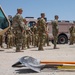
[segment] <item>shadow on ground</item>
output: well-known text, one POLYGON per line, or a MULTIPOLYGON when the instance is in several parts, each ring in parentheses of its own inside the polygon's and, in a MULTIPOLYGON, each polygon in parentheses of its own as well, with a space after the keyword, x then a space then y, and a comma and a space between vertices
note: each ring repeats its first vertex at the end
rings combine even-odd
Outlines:
POLYGON ((46 68, 40 71, 45 72, 75 72, 74 68, 73 70, 71 69, 72 70, 68 69, 62 69, 50 68, 46 68))
MULTIPOLYGON (((75 72, 75 70, 67 70, 61 69, 57 69, 53 68, 55 69, 51 68, 47 68, 40 71, 43 72, 75 72)), ((17 71, 15 72, 20 74, 31 73, 38 73, 30 69, 19 69, 14 71, 17 71)))
POLYGON ((31 50, 32 51, 39 51, 50 50, 55 50, 52 48, 44 48, 44 50, 37 50, 39 49, 31 50))
POLYGON ((0 50, 0 52, 3 51, 5 50, 0 50))
POLYGON ((17 71, 15 72, 20 74, 31 73, 38 73, 30 69, 19 69, 14 71, 17 71))

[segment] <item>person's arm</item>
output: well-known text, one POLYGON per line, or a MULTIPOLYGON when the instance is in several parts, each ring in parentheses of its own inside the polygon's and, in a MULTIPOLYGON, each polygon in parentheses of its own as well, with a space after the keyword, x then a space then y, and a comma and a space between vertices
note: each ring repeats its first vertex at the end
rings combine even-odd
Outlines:
POLYGON ((25 30, 24 31, 24 26, 23 17, 20 15, 18 15, 18 22, 20 27, 22 31, 22 34, 25 30))

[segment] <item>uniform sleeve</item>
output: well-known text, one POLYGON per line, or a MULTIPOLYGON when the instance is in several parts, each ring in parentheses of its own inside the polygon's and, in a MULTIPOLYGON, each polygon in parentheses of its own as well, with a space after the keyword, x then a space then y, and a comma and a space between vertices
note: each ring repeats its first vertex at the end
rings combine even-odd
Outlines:
POLYGON ((45 33, 47 31, 46 27, 46 23, 44 19, 42 19, 42 23, 45 33))
POLYGON ((24 30, 24 26, 23 17, 20 15, 18 15, 18 20, 19 26, 20 26, 22 30, 24 30))

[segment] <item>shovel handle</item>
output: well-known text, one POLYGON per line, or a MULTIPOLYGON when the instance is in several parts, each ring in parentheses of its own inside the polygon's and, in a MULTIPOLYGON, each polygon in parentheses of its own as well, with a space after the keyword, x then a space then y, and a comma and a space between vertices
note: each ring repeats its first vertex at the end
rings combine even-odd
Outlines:
POLYGON ((63 64, 75 64, 75 62, 62 62, 58 61, 60 62, 54 61, 40 61, 40 64, 60 64, 58 65, 63 64))

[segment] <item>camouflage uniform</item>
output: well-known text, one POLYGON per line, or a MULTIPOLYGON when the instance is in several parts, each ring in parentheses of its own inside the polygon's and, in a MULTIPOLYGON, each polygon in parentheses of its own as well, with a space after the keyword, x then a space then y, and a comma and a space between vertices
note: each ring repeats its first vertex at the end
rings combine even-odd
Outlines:
MULTIPOLYGON (((23 27, 24 22, 23 21, 23 16, 22 18, 21 14, 17 13, 13 18, 13 26, 15 35, 16 43, 16 52, 20 52, 20 49, 22 46, 23 39, 22 41, 23 36, 24 26, 23 27)), ((21 9, 16 9, 19 10, 21 9)))
POLYGON ((45 34, 47 33, 43 33, 43 46, 45 46, 46 42, 47 35, 45 34))
POLYGON ((39 40, 38 43, 39 41, 38 46, 38 50, 43 50, 44 37, 44 35, 46 31, 46 24, 44 18, 40 18, 37 23, 39 25, 37 25, 38 37, 39 40))
POLYGON ((46 40, 47 46, 51 46, 49 44, 49 39, 48 30, 48 26, 46 24, 46 31, 47 29, 46 36, 46 40))
POLYGON ((32 36, 31 37, 32 45, 34 45, 34 26, 35 25, 31 26, 32 36))
POLYGON ((52 32, 54 39, 54 49, 56 49, 57 40, 58 30, 58 20, 55 19, 52 23, 52 32))
POLYGON ((22 45, 22 49, 25 50, 26 48, 26 19, 23 19, 24 23, 23 25, 24 27, 23 39, 22 45))
POLYGON ((37 30, 37 26, 34 26, 34 47, 37 46, 38 48, 38 37, 37 30))
POLYGON ((14 39, 13 41, 14 36, 12 32, 11 27, 7 32, 7 48, 11 48, 13 45, 13 43, 14 39))
POLYGON ((30 27, 29 29, 28 25, 26 25, 26 44, 27 48, 30 48, 30 27))
POLYGON ((38 39, 37 32, 37 28, 36 24, 34 25, 33 26, 31 29, 33 33, 32 34, 32 42, 35 48, 36 45, 37 47, 38 45, 38 39))
POLYGON ((24 29, 23 38, 22 49, 25 50, 26 48, 26 28, 24 23, 24 29))
POLYGON ((75 33, 74 35, 75 31, 75 27, 73 26, 72 25, 69 29, 70 35, 70 45, 73 45, 75 38, 75 33))

